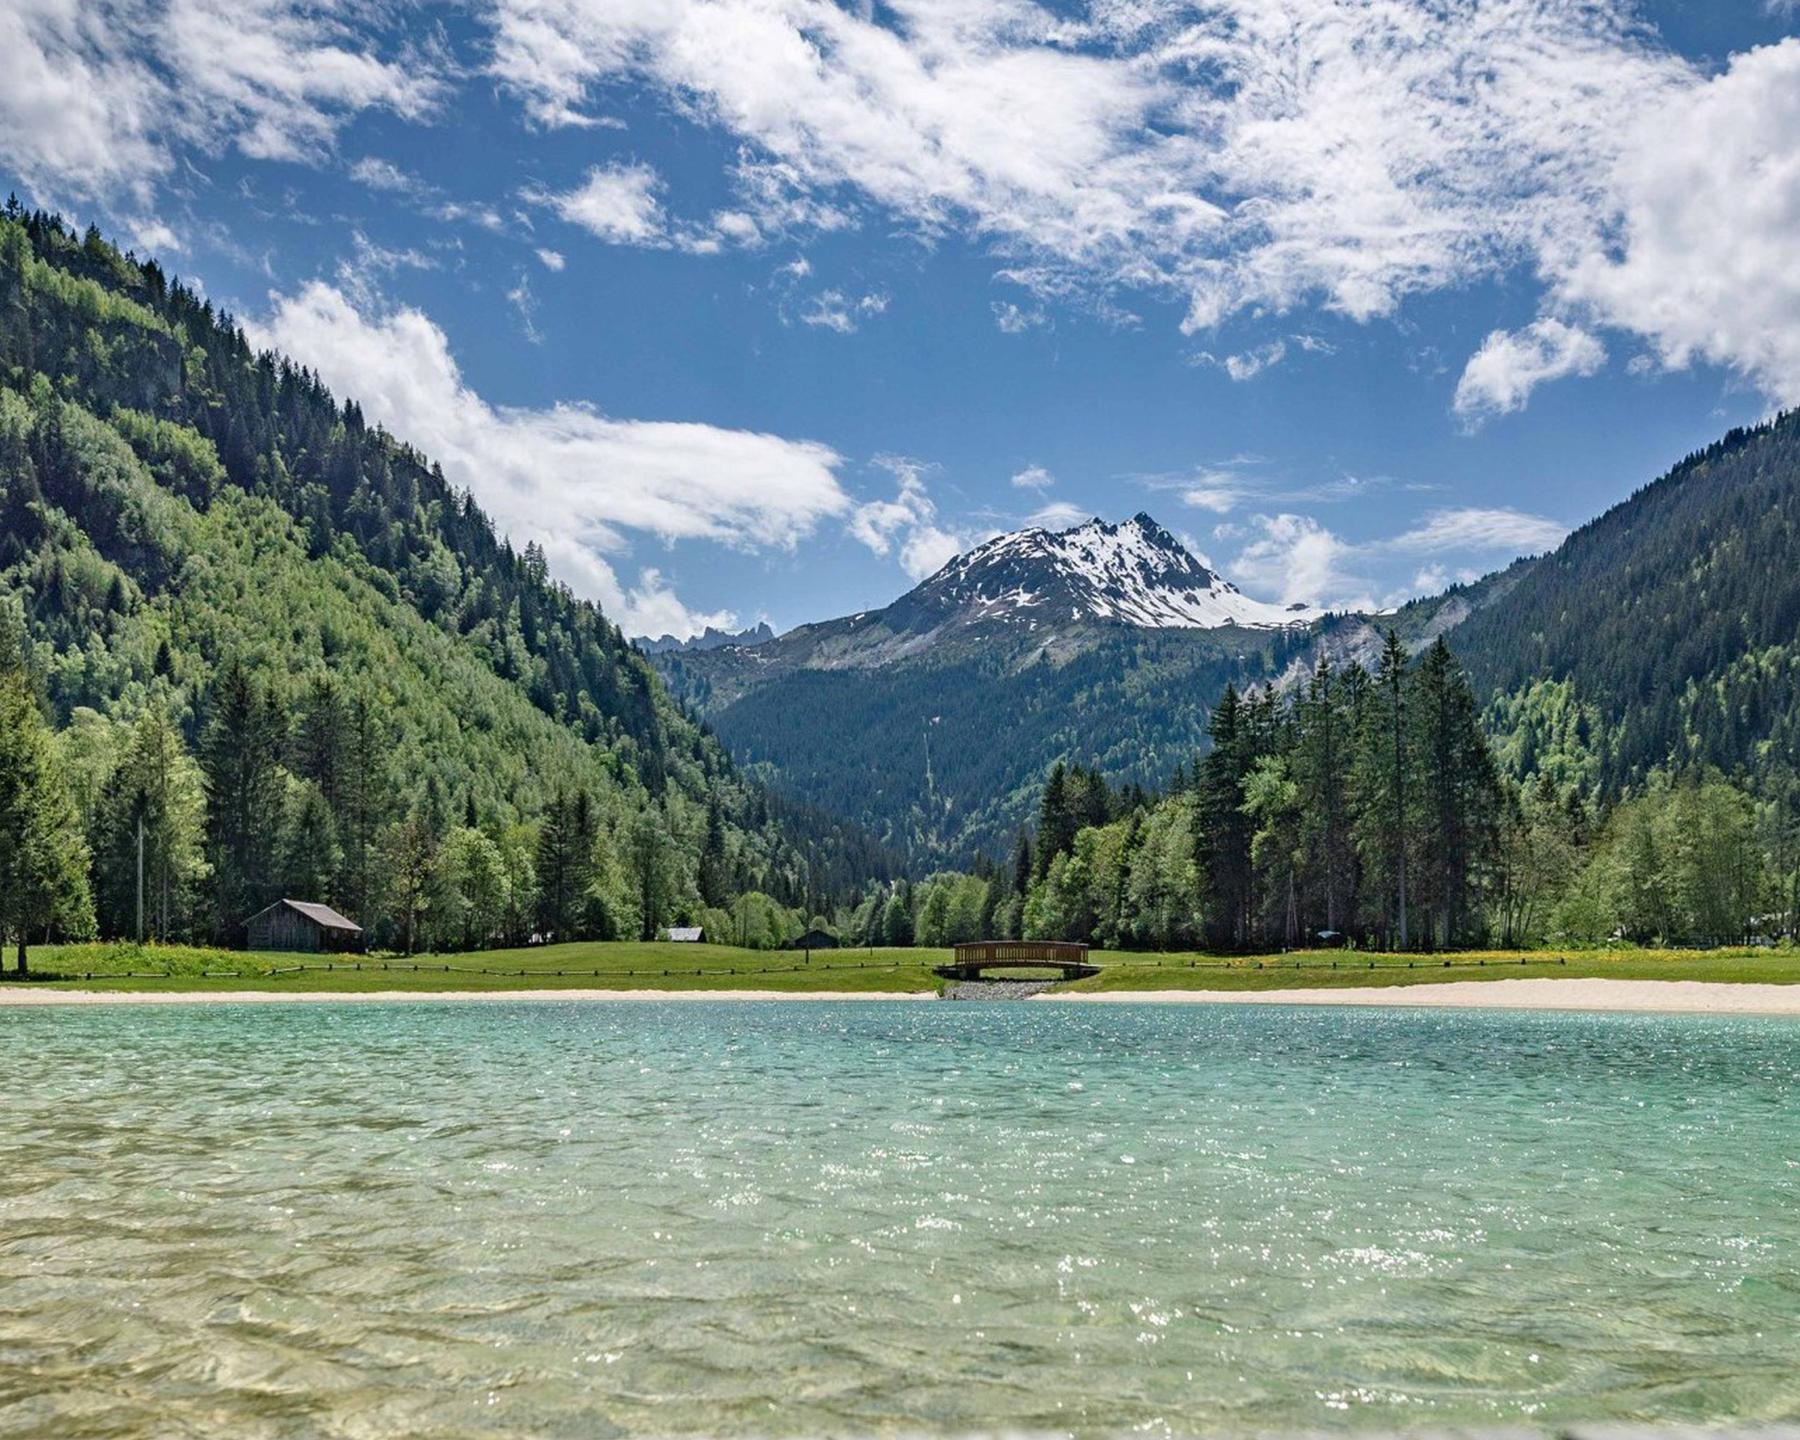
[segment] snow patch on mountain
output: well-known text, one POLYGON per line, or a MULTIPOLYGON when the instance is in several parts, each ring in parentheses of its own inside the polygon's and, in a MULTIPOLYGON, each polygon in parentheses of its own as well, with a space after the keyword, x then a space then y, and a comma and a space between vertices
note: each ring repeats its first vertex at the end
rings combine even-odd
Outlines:
POLYGON ((1311 623, 1325 613, 1312 605, 1284 606, 1252 599, 1207 567, 1146 513, 1115 525, 1095 519, 1059 533, 1035 527, 997 537, 949 562, 914 593, 941 608, 961 611, 976 619, 1027 622, 1068 607, 1073 620, 1093 619, 1149 628, 1283 628, 1311 623))

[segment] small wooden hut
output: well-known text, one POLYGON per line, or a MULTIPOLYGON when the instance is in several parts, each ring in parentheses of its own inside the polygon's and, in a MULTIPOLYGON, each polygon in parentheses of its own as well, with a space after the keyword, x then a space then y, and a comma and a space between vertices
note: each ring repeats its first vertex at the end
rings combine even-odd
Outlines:
POLYGON ((247 932, 247 945, 250 950, 316 953, 360 951, 365 941, 361 927, 328 906, 321 903, 282 899, 244 921, 247 932))

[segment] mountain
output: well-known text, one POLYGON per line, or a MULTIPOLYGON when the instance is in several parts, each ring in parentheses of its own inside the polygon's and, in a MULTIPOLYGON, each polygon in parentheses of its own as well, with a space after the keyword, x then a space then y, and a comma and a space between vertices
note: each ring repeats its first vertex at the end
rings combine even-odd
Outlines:
MULTIPOLYGON (((1228 684, 1264 684, 1308 663, 1324 633, 1347 655, 1379 641, 1364 621, 1254 601, 1213 572, 1147 514, 1114 525, 1095 520, 1062 532, 1030 529, 998 537, 955 559, 886 608, 802 627, 757 647, 654 656, 677 696, 700 712, 746 767, 832 813, 853 815, 924 868, 1000 853, 1032 814, 1043 775, 1058 758, 1095 764, 1116 784, 1160 785, 1204 745, 1210 705, 1228 684)), ((1462 588, 1397 618, 1408 633, 1420 634, 1485 602, 1490 586, 1462 588)))
MULTIPOLYGON (((253 352, 229 317, 149 263, 13 205, 0 215, 0 601, 21 605, 53 719, 90 774, 88 809, 100 815, 141 716, 165 716, 186 748, 200 745, 224 675, 240 663, 275 711, 290 797, 304 808, 313 784, 335 812, 332 769, 307 752, 309 728, 362 707, 379 732, 378 816, 473 817, 496 834, 537 824, 560 793, 580 789, 593 801, 590 823, 614 845, 620 891, 672 914, 760 887, 793 904, 861 883, 888 863, 860 831, 768 794, 674 701, 647 661, 596 607, 549 578, 540 551, 515 552, 471 498, 405 442, 365 423, 354 400, 337 401, 309 372, 274 354, 253 352)), ((284 816, 268 813, 263 885, 276 886, 284 816)), ((321 821, 324 848, 339 845, 342 813, 321 821)))
POLYGON ((1615 792, 1642 785, 1653 769, 1717 768, 1771 793, 1792 791, 1800 764, 1800 412, 1790 412, 1758 427, 1734 430, 1576 531, 1496 600, 1460 621, 1449 637, 1490 704, 1490 715, 1515 768, 1525 773, 1550 764, 1615 792))
POLYGON ((651 655, 681 652, 685 653, 718 649, 730 646, 753 647, 775 638, 773 629, 764 621, 751 628, 737 632, 727 632, 708 625, 701 634, 682 639, 668 633, 659 638, 637 637, 633 642, 644 654, 651 655))
POLYGON ((999 536, 949 562, 886 613, 915 629, 945 624, 1007 624, 1034 630, 1059 628, 1070 623, 1111 622, 1152 629, 1242 627, 1268 629, 1305 625, 1324 612, 1302 604, 1283 607, 1253 600, 1204 565, 1149 515, 1141 513, 1117 525, 1095 519, 1058 533, 1034 527, 999 536))
POLYGON ((1371 662, 1390 627, 1416 652, 1442 634, 1469 668, 1505 765, 1520 776, 1541 771, 1616 795, 1644 785, 1655 771, 1713 767, 1790 801, 1800 831, 1800 412, 1730 433, 1570 535, 1557 550, 1379 616, 1280 612, 1240 597, 1143 515, 1116 527, 1093 522, 1057 536, 1034 530, 1001 537, 959 558, 886 609, 803 627, 754 651, 665 658, 665 674, 744 762, 821 804, 861 817, 923 865, 999 851, 1035 805, 1038 779, 1056 758, 1095 765, 1116 783, 1157 784, 1204 745, 1208 712, 1226 685, 1293 684, 1320 660, 1371 662))

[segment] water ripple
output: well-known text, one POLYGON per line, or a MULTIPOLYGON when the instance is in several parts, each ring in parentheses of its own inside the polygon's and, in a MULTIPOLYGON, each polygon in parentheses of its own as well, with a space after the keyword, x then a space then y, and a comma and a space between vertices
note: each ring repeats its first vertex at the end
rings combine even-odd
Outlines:
POLYGON ((0 1062, 0 1433, 67 1436, 694 1435, 1044 1431, 1073 1434, 1316 1431, 1606 1420, 1790 1420, 1800 1416, 1800 1384, 1785 1348, 1800 1327, 1800 1031, 1782 1020, 1123 1007, 547 1004, 13 1012, 0 1062))

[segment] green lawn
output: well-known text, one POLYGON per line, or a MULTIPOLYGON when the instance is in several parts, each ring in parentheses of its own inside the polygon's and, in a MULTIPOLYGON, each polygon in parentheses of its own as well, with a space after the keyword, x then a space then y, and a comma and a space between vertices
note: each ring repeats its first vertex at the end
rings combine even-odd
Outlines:
POLYGON ((939 982, 931 970, 949 952, 914 950, 816 952, 810 962, 796 952, 756 952, 715 945, 589 942, 469 954, 364 958, 225 951, 181 946, 89 945, 35 948, 31 967, 42 976, 34 986, 118 990, 322 990, 346 992, 379 990, 458 991, 589 988, 724 989, 887 991, 935 990, 939 982))
MULTIPOLYGON (((793 991, 932 991, 941 984, 931 968, 949 958, 946 950, 900 949, 817 952, 809 962, 794 952, 754 952, 719 946, 655 943, 581 943, 464 955, 363 959, 232 952, 180 946, 87 945, 34 949, 35 987, 122 990, 203 991, 207 990, 458 991, 589 988, 750 989, 793 991)), ((1330 951, 1251 957, 1095 952, 1104 973, 1070 988, 1080 990, 1216 989, 1242 991, 1321 986, 1369 987, 1528 977, 1597 977, 1800 983, 1800 951, 1747 949, 1706 951, 1577 951, 1557 953, 1484 952, 1413 958, 1330 951)))

